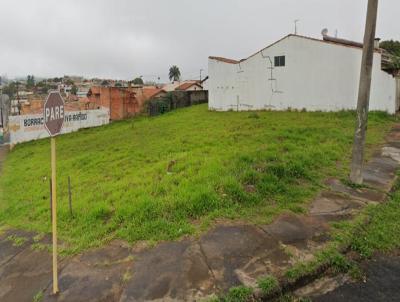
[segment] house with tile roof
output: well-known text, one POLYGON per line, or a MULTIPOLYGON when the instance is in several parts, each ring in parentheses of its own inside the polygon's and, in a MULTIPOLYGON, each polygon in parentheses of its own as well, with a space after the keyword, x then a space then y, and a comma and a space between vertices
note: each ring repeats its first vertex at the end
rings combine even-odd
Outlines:
MULTIPOLYGON (((209 98, 209 109, 221 111, 235 110, 283 110, 292 109, 314 111, 335 111, 356 109, 363 44, 352 41, 330 37, 324 32, 322 39, 318 39, 291 34, 283 38, 267 47, 244 59, 236 60, 213 56, 209 56, 209 78, 208 82, 209 98)), ((370 104, 370 110, 380 110, 393 114, 399 111, 400 103, 399 80, 394 72, 386 68, 387 54, 376 44, 374 55, 370 104)))
POLYGON ((203 87, 200 81, 196 80, 188 80, 184 81, 175 81, 171 83, 167 84, 163 86, 163 90, 167 92, 176 91, 188 91, 199 90, 203 90, 203 87))
POLYGON ((190 91, 203 90, 203 88, 201 84, 199 82, 195 81, 196 82, 187 82, 182 84, 175 88, 175 90, 180 91, 190 91))
POLYGON ((150 86, 145 86, 142 88, 142 92, 143 96, 145 102, 146 101, 150 99, 163 97, 168 93, 163 89, 158 87, 150 86))

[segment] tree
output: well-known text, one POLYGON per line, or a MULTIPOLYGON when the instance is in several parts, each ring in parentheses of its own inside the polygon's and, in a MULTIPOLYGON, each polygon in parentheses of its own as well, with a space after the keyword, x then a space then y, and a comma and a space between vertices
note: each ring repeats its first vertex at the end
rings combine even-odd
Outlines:
POLYGON ((169 77, 170 81, 179 81, 181 76, 181 74, 178 66, 174 65, 170 67, 169 72, 169 77))
POLYGON ((66 85, 73 85, 74 83, 72 79, 68 77, 65 77, 64 82, 66 85))
POLYGON ((391 67, 399 73, 400 67, 400 55, 399 57, 397 56, 393 58, 391 63, 391 67))
POLYGON ((363 177, 362 173, 364 158, 364 152, 365 142, 368 120, 369 103, 370 97, 372 74, 374 47, 374 42, 376 30, 378 7, 378 0, 368 0, 367 18, 365 27, 363 53, 362 57, 360 77, 357 107, 357 117, 352 155, 350 181, 356 184, 363 184, 363 177))
POLYGON ((53 87, 48 84, 46 80, 43 80, 41 81, 36 84, 37 90, 40 94, 47 94, 49 90, 53 88, 53 87))
POLYGON ((71 89, 71 93, 72 95, 76 95, 78 91, 78 89, 74 84, 71 89))
POLYGON ((3 88, 3 93, 9 96, 10 99, 14 98, 18 90, 18 87, 19 83, 17 82, 10 82, 8 85, 3 88))
POLYGON ((51 79, 52 82, 57 83, 61 83, 63 79, 64 78, 59 77, 61 78, 54 77, 56 78, 51 79))
POLYGON ((397 71, 397 73, 399 72, 400 68, 400 41, 390 40, 386 40, 388 41, 383 41, 380 43, 380 47, 384 49, 390 54, 391 54, 390 61, 388 65, 391 69, 397 71))
POLYGON ((27 88, 33 88, 35 85, 35 80, 33 75, 28 75, 27 78, 27 88))
POLYGON ((137 77, 131 82, 135 85, 143 85, 144 83, 142 78, 141 77, 137 77))
POLYGON ((382 41, 380 44, 380 48, 382 48, 384 49, 391 54, 400 57, 400 41, 388 40, 386 41, 382 41))
POLYGON ((110 85, 108 81, 107 80, 103 80, 101 83, 101 86, 109 86, 110 85))

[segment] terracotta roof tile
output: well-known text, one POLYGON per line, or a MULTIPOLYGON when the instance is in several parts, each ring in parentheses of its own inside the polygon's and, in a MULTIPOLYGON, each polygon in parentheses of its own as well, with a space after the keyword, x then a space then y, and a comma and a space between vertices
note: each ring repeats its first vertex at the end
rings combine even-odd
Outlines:
POLYGON ((193 86, 194 85, 198 85, 196 86, 202 87, 201 85, 196 82, 190 82, 188 83, 184 83, 177 87, 175 90, 186 90, 193 86))
POLYGON ((143 96, 145 100, 146 100, 150 99, 156 95, 161 92, 166 92, 162 89, 160 88, 156 88, 150 87, 152 88, 143 88, 143 96))

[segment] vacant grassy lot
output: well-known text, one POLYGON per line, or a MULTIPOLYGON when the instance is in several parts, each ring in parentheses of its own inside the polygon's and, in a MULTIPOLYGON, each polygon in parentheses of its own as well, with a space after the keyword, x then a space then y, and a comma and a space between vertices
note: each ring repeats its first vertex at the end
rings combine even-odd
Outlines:
MULTIPOLYGON (((217 218, 234 218, 259 223, 268 222, 285 209, 297 212, 304 211, 308 201, 322 187, 324 179, 331 176, 345 178, 347 173, 355 118, 354 113, 306 113, 292 112, 226 113, 208 112, 205 104, 190 108, 179 110, 157 118, 142 118, 119 122, 104 127, 82 131, 57 138, 58 158, 58 173, 59 229, 60 237, 69 245, 68 252, 73 253, 115 238, 121 238, 133 242, 141 240, 154 241, 172 239, 201 230, 217 218), (68 208, 67 176, 72 178, 74 218, 70 216, 68 208)), ((42 140, 17 146, 8 156, 0 180, 0 223, 48 233, 51 229, 49 205, 50 140, 42 140)), ((368 138, 368 147, 381 142, 385 133, 395 120, 382 113, 372 113, 370 119, 368 138)))

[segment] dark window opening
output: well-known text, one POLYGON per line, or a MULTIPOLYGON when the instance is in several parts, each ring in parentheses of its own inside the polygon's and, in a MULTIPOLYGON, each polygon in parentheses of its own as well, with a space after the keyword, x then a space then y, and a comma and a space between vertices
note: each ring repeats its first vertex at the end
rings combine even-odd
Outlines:
POLYGON ((275 67, 281 67, 285 66, 285 56, 275 56, 275 67))

